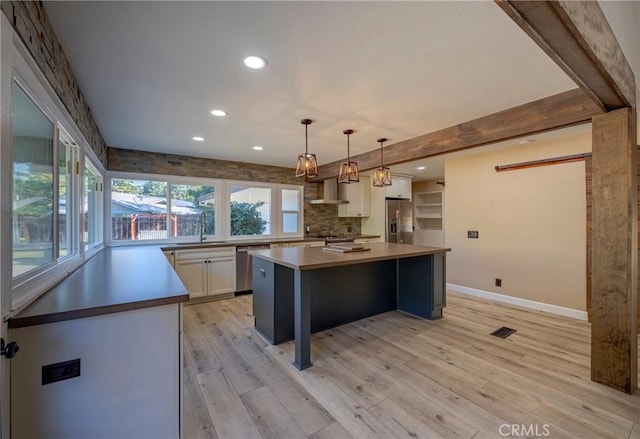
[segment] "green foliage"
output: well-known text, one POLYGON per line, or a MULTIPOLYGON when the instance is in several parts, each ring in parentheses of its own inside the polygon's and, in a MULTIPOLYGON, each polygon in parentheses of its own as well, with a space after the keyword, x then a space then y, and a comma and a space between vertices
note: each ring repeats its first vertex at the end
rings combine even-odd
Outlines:
POLYGON ((231 209, 231 235, 260 235, 265 231, 267 222, 263 220, 260 213, 257 209, 265 204, 262 201, 254 203, 232 201, 230 205, 231 209))
POLYGON ((140 195, 141 193, 140 188, 133 184, 131 180, 123 179, 111 179, 111 186, 112 192, 124 193, 140 195))
POLYGON ((31 172, 27 174, 17 174, 14 183, 14 193, 17 201, 23 201, 32 198, 33 202, 25 205, 18 209, 17 213, 21 215, 41 217, 51 215, 53 211, 53 175, 50 173, 39 173, 31 172))
POLYGON ((166 197, 167 195, 166 183, 158 181, 146 181, 142 188, 142 194, 144 195, 151 196, 166 197))

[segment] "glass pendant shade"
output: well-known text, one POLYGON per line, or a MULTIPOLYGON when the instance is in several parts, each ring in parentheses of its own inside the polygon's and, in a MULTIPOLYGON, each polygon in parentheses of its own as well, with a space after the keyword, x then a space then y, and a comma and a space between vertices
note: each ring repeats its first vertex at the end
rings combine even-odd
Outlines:
POLYGON ((359 174, 358 167, 357 163, 350 160, 350 146, 349 137, 354 131, 350 129, 344 131, 343 134, 347 135, 347 151, 348 153, 346 162, 341 164, 338 179, 338 183, 342 183, 347 184, 357 182, 359 182, 359 174))
POLYGON ((384 166, 383 161, 383 143, 389 140, 385 138, 381 138, 377 140, 380 144, 380 167, 374 171, 373 180, 373 186, 378 187, 383 187, 392 185, 391 174, 390 169, 384 166))
POLYGON ((296 168, 296 177, 314 177, 318 175, 318 167, 317 162, 316 155, 308 152, 308 125, 312 123, 312 119, 304 119, 300 121, 305 127, 305 153, 299 155, 296 168))

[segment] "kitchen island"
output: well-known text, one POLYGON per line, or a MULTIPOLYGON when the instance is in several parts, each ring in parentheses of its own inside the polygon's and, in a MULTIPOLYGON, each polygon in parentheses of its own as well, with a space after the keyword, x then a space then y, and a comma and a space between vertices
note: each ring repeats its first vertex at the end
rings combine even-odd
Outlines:
POLYGON ((395 309, 423 318, 432 319, 440 318, 446 302, 446 253, 451 249, 436 247, 428 247, 388 243, 367 243, 368 251, 345 253, 328 252, 320 248, 283 248, 250 251, 253 258, 253 303, 256 329, 273 344, 295 339, 295 366, 301 370, 311 366, 310 349, 310 334, 395 309))

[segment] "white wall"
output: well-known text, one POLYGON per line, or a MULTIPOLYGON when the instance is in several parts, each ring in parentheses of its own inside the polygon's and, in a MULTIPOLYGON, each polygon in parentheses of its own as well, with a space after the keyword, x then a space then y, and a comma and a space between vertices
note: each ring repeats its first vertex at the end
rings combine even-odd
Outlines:
POLYGON ((582 311, 586 310, 586 210, 584 162, 578 162, 503 172, 495 172, 495 166, 591 151, 591 133, 587 132, 556 140, 514 146, 508 149, 451 159, 445 163, 446 197, 445 231, 446 245, 452 249, 447 258, 447 281, 452 284, 582 311), (467 239, 467 230, 479 230, 479 239, 467 239), (502 278, 502 288, 495 287, 495 278, 502 278))
POLYGON ((12 330, 12 337, 21 347, 20 353, 11 362, 11 376, 12 438, 175 438, 179 436, 180 318, 180 306, 175 304, 35 326, 12 330), (41 384, 41 368, 45 365, 76 359, 81 358, 81 377, 44 385, 41 384))

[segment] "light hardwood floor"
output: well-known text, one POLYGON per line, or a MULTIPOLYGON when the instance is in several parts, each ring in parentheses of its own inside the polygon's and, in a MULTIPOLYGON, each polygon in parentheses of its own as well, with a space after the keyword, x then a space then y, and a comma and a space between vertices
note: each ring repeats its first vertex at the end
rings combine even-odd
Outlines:
POLYGON ((437 321, 420 320, 397 312, 387 313, 312 335, 312 368, 300 372, 292 366, 293 342, 271 347, 253 328, 251 296, 184 306, 185 347, 184 376, 184 438, 298 438, 329 439, 352 438, 469 438, 479 439, 507 437, 598 438, 640 439, 640 390, 630 396, 592 382, 589 378, 589 323, 450 293, 444 318, 437 321), (499 339, 488 334, 501 326, 512 327, 518 331, 506 339, 499 339))

